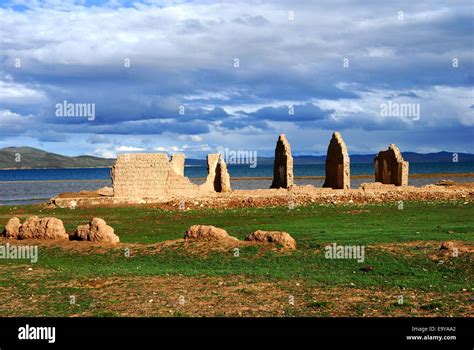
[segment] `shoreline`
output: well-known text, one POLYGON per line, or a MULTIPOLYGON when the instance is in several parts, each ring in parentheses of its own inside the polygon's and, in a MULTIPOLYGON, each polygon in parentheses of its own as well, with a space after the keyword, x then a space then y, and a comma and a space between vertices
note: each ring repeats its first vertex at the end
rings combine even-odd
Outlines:
MULTIPOLYGON (((474 173, 437 173, 423 174, 409 174, 409 178, 425 178, 446 177, 474 177, 474 173)), ((231 180, 272 180, 274 177, 248 177, 232 178, 231 176, 231 180)), ((294 176, 294 179, 298 179, 302 180, 309 179, 313 179, 324 180, 325 176, 321 175, 319 176, 294 176)), ((360 174, 358 175, 351 175, 350 178, 353 179, 357 179, 374 178, 374 174, 360 174)), ((201 179, 205 180, 204 178, 201 179)))
MULTIPOLYGON (((23 170, 51 170, 86 169, 112 169, 113 165, 105 166, 89 166, 67 167, 30 167, 4 168, 0 168, 0 171, 23 170)), ((414 161, 409 163, 418 164, 432 164, 439 163, 439 164, 452 163, 447 161, 422 161, 416 162, 414 161)), ((325 166, 325 161, 320 163, 313 163, 293 164, 296 166, 325 166)), ((186 168, 201 167, 207 167, 204 159, 202 164, 185 164, 184 167, 186 168)), ((362 162, 360 163, 351 163, 351 165, 374 165, 370 162, 362 162)), ((240 166, 246 164, 226 164, 229 166, 240 166)), ((264 163, 263 166, 272 166, 273 163, 264 163)), ((466 161, 462 162, 457 162, 462 164, 465 163, 474 163, 471 161, 466 161)))
MULTIPOLYGON (((60 180, 22 180, 4 181, 0 181, 0 184, 9 183, 40 183, 57 182, 61 183, 72 182, 109 182, 112 180, 108 179, 62 179, 60 180)), ((469 177, 474 177, 474 173, 431 173, 429 174, 410 174, 408 178, 412 178, 416 179, 419 178, 456 177, 466 178, 469 177)), ((231 177, 231 181, 244 181, 267 180, 272 180, 274 177, 231 177)), ((319 175, 321 176, 295 176, 294 179, 297 180, 324 180, 325 176, 319 175)), ((375 176, 372 174, 362 174, 358 175, 352 175, 350 179, 369 179, 375 176)), ((200 181, 205 181, 207 178, 195 178, 187 177, 191 180, 200 181)))
POLYGON ((0 171, 19 170, 50 170, 69 169, 110 169, 113 167, 111 166, 105 166, 103 167, 58 167, 34 168, 27 167, 23 168, 0 168, 0 171))

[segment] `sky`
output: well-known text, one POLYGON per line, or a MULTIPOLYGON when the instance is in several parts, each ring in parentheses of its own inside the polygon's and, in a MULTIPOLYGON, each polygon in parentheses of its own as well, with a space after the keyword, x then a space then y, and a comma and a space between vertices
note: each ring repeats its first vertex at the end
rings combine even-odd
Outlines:
POLYGON ((474 9, 471 1, 360 1, 338 0, 303 1, 62 1, 56 0, 0 1, 0 147, 28 146, 66 155, 88 154, 105 157, 132 152, 180 152, 191 158, 201 158, 220 149, 257 151, 259 156, 272 156, 279 133, 286 133, 294 155, 324 155, 333 131, 340 131, 351 154, 373 154, 395 143, 401 150, 425 153, 443 151, 474 153, 474 9), (63 105, 73 110, 70 114, 60 110, 63 105), (76 106, 87 106, 87 115, 76 106))

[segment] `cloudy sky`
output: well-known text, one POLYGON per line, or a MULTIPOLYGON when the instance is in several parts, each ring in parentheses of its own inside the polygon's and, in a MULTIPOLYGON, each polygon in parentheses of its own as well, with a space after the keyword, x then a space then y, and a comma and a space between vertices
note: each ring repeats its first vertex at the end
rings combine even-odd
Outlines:
POLYGON ((332 131, 340 131, 351 153, 375 153, 395 142, 402 151, 433 152, 439 151, 474 152, 474 17, 472 1, 352 1, 346 0, 284 1, 62 1, 56 0, 0 1, 0 147, 29 146, 67 155, 89 154, 112 157, 119 153, 134 151, 184 152, 187 157, 202 157, 222 146, 234 150, 257 150, 260 157, 272 155, 278 134, 286 133, 295 154, 325 154, 332 131), (95 108, 94 118, 57 115, 57 104, 87 104, 95 108), (393 106, 410 106, 414 109, 403 117, 380 113, 389 103, 393 106))

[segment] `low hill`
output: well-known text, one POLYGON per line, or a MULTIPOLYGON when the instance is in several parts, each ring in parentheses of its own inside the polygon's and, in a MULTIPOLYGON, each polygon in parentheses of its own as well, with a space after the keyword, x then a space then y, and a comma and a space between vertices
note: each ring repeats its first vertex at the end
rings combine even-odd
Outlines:
MULTIPOLYGON (((48 152, 34 148, 28 147, 9 147, 0 149, 0 169, 23 169, 46 168, 88 168, 111 167, 114 163, 116 159, 104 158, 86 155, 70 157, 48 152)), ((402 152, 404 159, 410 162, 453 162, 453 152, 443 152, 423 154, 412 152, 402 152)), ((325 164, 325 156, 302 155, 294 157, 294 165, 313 164, 325 164)), ((350 155, 351 163, 372 163, 375 156, 374 154, 364 155, 355 155, 350 155)), ((200 159, 186 158, 186 166, 207 166, 206 159, 200 159)), ((474 155, 466 153, 458 153, 458 162, 474 162, 474 155)), ((273 165, 273 157, 257 157, 257 164, 262 165, 273 165)))
POLYGON ((70 157, 48 152, 34 148, 28 147, 11 147, 0 149, 0 169, 20 169, 43 168, 84 168, 109 167, 113 165, 115 159, 108 159, 86 155, 84 156, 70 157))

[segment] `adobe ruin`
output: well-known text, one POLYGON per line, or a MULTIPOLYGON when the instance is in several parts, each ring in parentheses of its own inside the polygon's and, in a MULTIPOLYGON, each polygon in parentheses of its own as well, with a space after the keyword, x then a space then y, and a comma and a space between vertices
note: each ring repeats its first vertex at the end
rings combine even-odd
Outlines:
POLYGON ((339 132, 332 133, 333 134, 328 147, 325 165, 325 181, 322 187, 328 187, 334 189, 350 189, 350 159, 346 145, 339 132))
POLYGON ((395 144, 391 144, 387 150, 379 152, 374 160, 375 176, 375 181, 384 184, 392 184, 396 186, 408 186, 408 179, 409 163, 404 160, 400 151, 395 144))
POLYGON ((286 138, 285 134, 280 134, 277 142, 275 150, 274 167, 274 171, 273 180, 270 188, 290 188, 294 185, 293 168, 293 159, 289 142, 286 138))
POLYGON ((188 178, 184 176, 184 161, 185 159, 183 154, 176 154, 169 160, 168 155, 163 153, 148 154, 128 154, 118 155, 117 159, 111 171, 113 190, 113 197, 140 198, 158 198, 168 196, 173 196, 188 195, 193 193, 206 192, 222 192, 231 190, 230 183, 230 177, 224 162, 221 158, 219 154, 212 154, 208 155, 208 175, 205 183, 201 185, 194 184, 188 178))
POLYGON ((205 183, 200 187, 206 191, 225 192, 231 192, 230 176, 227 170, 227 166, 222 158, 221 154, 207 154, 207 164, 208 174, 205 183))
POLYGON ((386 193, 396 191, 415 192, 419 190, 408 186, 408 165, 395 145, 390 145, 388 150, 380 152, 374 160, 375 183, 364 183, 357 189, 350 189, 350 160, 346 145, 339 132, 334 132, 330 141, 327 152, 324 188, 317 188, 312 185, 297 186, 294 182, 293 167, 293 159, 289 142, 284 134, 280 134, 276 143, 273 176, 273 180, 269 189, 237 190, 232 192, 229 172, 221 154, 208 154, 207 159, 207 176, 205 182, 200 185, 193 182, 184 175, 185 158, 183 154, 174 154, 170 159, 166 153, 125 154, 119 155, 111 171, 112 187, 104 187, 93 192, 83 191, 76 193, 64 193, 52 198, 50 204, 58 207, 73 209, 77 207, 106 205, 143 204, 176 202, 180 209, 184 200, 187 207, 194 205, 202 206, 201 201, 211 202, 215 199, 228 204, 237 198, 242 203, 252 203, 253 197, 257 197, 266 203, 272 203, 281 196, 288 204, 288 191, 277 191, 273 189, 284 189, 291 190, 291 194, 303 194, 314 200, 323 200, 327 197, 340 196, 371 195, 375 192, 386 193), (333 192, 333 188, 344 191, 333 192))

